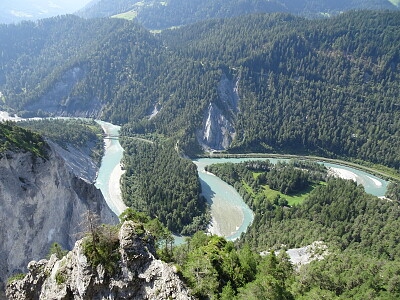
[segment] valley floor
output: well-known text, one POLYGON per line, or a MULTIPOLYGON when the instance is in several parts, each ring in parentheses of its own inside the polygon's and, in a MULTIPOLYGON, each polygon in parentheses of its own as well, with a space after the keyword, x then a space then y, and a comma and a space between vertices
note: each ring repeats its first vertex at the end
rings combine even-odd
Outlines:
POLYGON ((355 163, 338 159, 334 159, 316 156, 298 155, 286 154, 264 153, 250 153, 240 154, 218 153, 211 153, 204 155, 199 155, 196 157, 203 158, 240 158, 244 157, 259 158, 271 158, 294 159, 304 159, 331 163, 335 164, 342 165, 357 169, 381 177, 386 178, 390 180, 392 179, 396 180, 400 180, 400 174, 393 174, 362 165, 355 163))

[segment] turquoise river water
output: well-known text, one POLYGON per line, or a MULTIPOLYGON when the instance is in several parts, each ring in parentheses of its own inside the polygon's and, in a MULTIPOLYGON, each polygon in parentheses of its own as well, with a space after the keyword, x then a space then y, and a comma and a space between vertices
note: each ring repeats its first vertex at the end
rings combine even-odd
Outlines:
MULTIPOLYGON (((117 205, 120 201, 122 204, 122 199, 115 190, 120 188, 118 184, 112 187, 112 176, 115 176, 114 170, 120 163, 123 156, 123 149, 119 142, 117 138, 106 139, 106 144, 105 151, 96 181, 95 186, 100 189, 107 203, 110 208, 116 215, 120 215, 122 212, 121 205, 117 205)), ((114 125, 110 123, 96 120, 96 122, 102 126, 108 136, 113 136, 119 137, 120 126, 114 125)), ((113 181, 119 183, 119 177, 113 181)))
MULTIPOLYGON (((235 163, 252 160, 266 160, 263 158, 205 158, 192 161, 197 165, 203 193, 209 204, 211 209, 212 223, 209 228, 210 232, 226 237, 229 240, 234 240, 239 237, 241 233, 246 231, 246 230, 253 220, 253 213, 246 203, 234 188, 214 175, 205 171, 205 166, 216 163, 230 162, 235 163)), ((123 150, 117 139, 112 139, 106 150, 98 176, 96 186, 100 188, 107 202, 112 210, 118 214, 120 213, 111 198, 110 187, 109 182, 114 169, 119 164, 123 154, 123 150)), ((367 192, 377 196, 384 196, 388 182, 368 173, 348 167, 334 164, 322 163, 326 166, 340 172, 341 176, 351 179, 364 186, 367 192)), ((104 122, 98 122, 107 128, 108 134, 118 136, 120 127, 104 122)), ((272 163, 276 163, 279 159, 269 159, 272 163)), ((177 243, 181 242, 182 238, 177 237, 177 243)))
MULTIPOLYGON (((239 237, 242 232, 244 232, 253 220, 253 212, 234 188, 214 175, 204 170, 205 166, 212 164, 229 162, 236 163, 252 160, 265 160, 265 158, 204 158, 193 161, 197 166, 200 179, 204 195, 211 207, 211 212, 213 220, 210 229, 211 232, 225 237, 229 240, 233 240, 239 237)), ((384 196, 388 183, 380 178, 362 171, 339 165, 323 163, 326 166, 332 168, 338 172, 344 177, 355 180, 357 183, 362 184, 367 192, 376 196, 384 196)), ((278 160, 285 161, 285 159, 268 159, 275 164, 278 160)))

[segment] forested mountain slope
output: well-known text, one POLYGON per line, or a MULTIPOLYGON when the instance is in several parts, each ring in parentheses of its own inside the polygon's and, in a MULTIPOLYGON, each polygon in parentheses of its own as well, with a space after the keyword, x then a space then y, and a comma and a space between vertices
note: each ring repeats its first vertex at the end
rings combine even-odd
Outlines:
POLYGON ((354 12, 330 20, 309 21, 286 15, 261 15, 201 23, 191 26, 163 32, 162 36, 169 46, 184 56, 227 67, 225 71, 240 79, 238 87, 240 98, 236 124, 237 136, 230 148, 234 151, 258 151, 313 152, 328 156, 337 155, 354 157, 399 167, 400 150, 399 121, 400 105, 398 97, 399 68, 398 31, 400 18, 398 13, 354 12))
POLYGON ((228 130, 234 136, 231 151, 290 152, 316 153, 327 156, 353 157, 399 168, 400 129, 399 82, 399 56, 400 14, 396 12, 361 12, 348 13, 326 20, 309 20, 285 14, 255 15, 222 20, 207 21, 173 30, 164 31, 161 35, 154 36, 135 23, 121 20, 107 19, 85 20, 70 16, 0 28, 1 52, 0 89, 3 107, 33 113, 101 117, 115 123, 126 124, 122 134, 155 132, 176 138, 179 147, 191 154, 198 149, 199 130, 203 137, 213 131, 207 122, 214 115, 214 125, 223 132, 228 130))
POLYGON ((2 57, 1 59, 2 71, 0 77, 2 97, 5 104, 21 109, 25 109, 39 112, 43 109, 44 113, 67 114, 86 116, 97 116, 117 90, 112 90, 124 87, 122 81, 127 80, 126 75, 134 73, 129 67, 134 68, 157 48, 157 43, 151 35, 139 26, 119 20, 98 20, 86 21, 74 16, 66 16, 43 20, 36 23, 24 23, 17 25, 4 25, 0 27, 2 57), (129 55, 133 56, 140 61, 127 61, 129 55))
POLYGON ((369 0, 365 1, 355 0, 346 1, 318 0, 213 0, 170 0, 164 1, 146 0, 142 1, 134 0, 120 0, 116 1, 108 0, 97 0, 91 2, 84 8, 76 13, 79 15, 87 18, 100 17, 106 17, 115 16, 123 18, 135 19, 147 28, 152 29, 164 29, 170 27, 194 23, 203 20, 215 18, 223 18, 256 13, 286 12, 308 17, 318 17, 334 15, 345 11, 357 9, 398 9, 398 4, 396 1, 382 0, 369 0))
MULTIPOLYGON (((291 275, 279 282, 284 283, 281 290, 270 288, 273 284, 269 275, 275 276, 273 272, 262 273, 266 270, 258 267, 257 279, 243 288, 238 289, 237 298, 231 297, 227 299, 269 299, 399 299, 399 276, 400 268, 397 242, 399 223, 399 202, 376 197, 365 193, 363 187, 349 180, 327 177, 323 166, 303 161, 292 161, 288 164, 284 163, 272 164, 268 162, 248 161, 240 164, 228 163, 208 166, 207 170, 227 181, 237 189, 254 212, 254 221, 236 244, 243 251, 249 246, 256 252, 291 248, 291 254, 295 247, 309 245, 317 241, 328 246, 328 253, 321 248, 315 254, 316 260, 295 270, 291 275), (291 197, 285 191, 295 188, 305 189, 312 180, 326 180, 307 195, 301 202, 288 204, 291 197), (290 297, 272 296, 273 292, 286 291, 290 297), (277 195, 278 190, 284 193, 277 195)), ((231 280, 234 289, 244 283, 231 280)), ((187 257, 192 260, 194 256, 191 252, 187 257)), ((221 297, 227 288, 223 287, 221 297)), ((230 260, 226 259, 223 264, 230 260)))

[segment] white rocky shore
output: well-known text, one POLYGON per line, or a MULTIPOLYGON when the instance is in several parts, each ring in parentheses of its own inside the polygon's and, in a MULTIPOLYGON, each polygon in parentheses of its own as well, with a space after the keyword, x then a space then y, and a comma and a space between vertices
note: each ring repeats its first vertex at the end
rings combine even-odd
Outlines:
POLYGON ((337 177, 348 180, 352 180, 356 182, 357 182, 357 175, 354 173, 348 170, 340 168, 334 167, 329 167, 330 174, 336 177, 337 177))
MULTIPOLYGON (((311 262, 315 260, 321 260, 330 254, 327 246, 324 242, 320 241, 314 241, 313 243, 304 247, 298 248, 294 248, 286 250, 286 252, 290 258, 291 263, 298 268, 311 262)), ((265 251, 260 253, 262 256, 267 255, 271 252, 265 251)), ((275 252, 278 254, 280 250, 275 252)))

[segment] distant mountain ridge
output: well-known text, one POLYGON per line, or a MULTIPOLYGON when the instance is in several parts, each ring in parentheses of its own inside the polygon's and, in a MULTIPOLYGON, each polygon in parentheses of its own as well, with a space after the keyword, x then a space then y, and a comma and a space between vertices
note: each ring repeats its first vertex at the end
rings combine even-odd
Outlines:
POLYGON ((284 12, 314 18, 335 15, 350 10, 370 9, 373 10, 395 10, 399 8, 399 4, 397 0, 340 0, 336 1, 328 0, 231 0, 168 0, 164 1, 150 0, 145 0, 141 1, 137 0, 94 0, 81 10, 77 12, 77 15, 88 18, 101 17, 109 17, 113 16, 131 19, 135 19, 147 28, 152 29, 160 29, 194 23, 203 20, 217 18, 223 18, 255 13, 263 13, 284 12))

